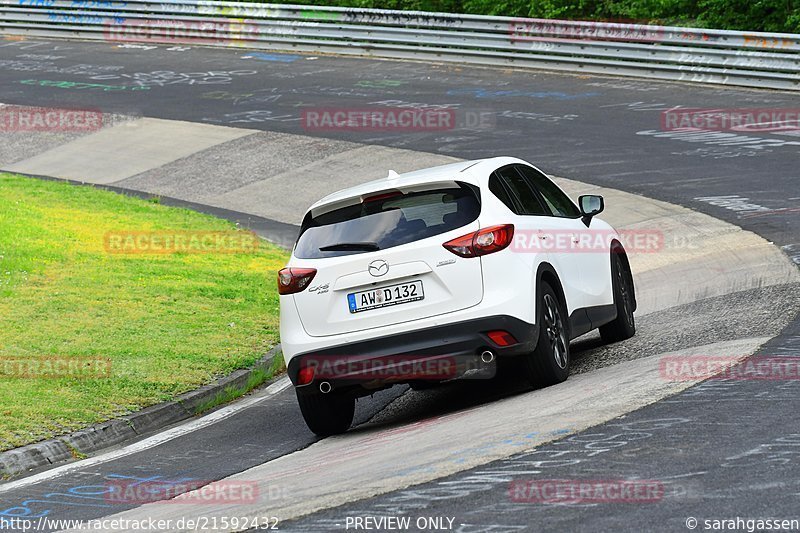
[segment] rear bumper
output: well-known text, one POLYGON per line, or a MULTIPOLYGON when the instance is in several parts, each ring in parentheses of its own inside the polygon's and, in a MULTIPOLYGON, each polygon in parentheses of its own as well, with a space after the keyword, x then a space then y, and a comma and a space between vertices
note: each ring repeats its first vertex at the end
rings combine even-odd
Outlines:
POLYGON ((323 380, 329 382, 333 388, 372 390, 398 383, 405 383, 422 380, 443 381, 465 377, 465 372, 482 369, 487 364, 480 359, 481 352, 489 350, 498 358, 533 352, 538 338, 538 327, 511 316, 500 315, 473 319, 345 344, 295 355, 288 363, 287 374, 299 391, 306 389, 316 389, 323 380), (493 330, 508 331, 518 342, 507 346, 499 346, 488 337, 486 333, 493 330), (298 386, 300 369, 315 366, 313 381, 298 386))

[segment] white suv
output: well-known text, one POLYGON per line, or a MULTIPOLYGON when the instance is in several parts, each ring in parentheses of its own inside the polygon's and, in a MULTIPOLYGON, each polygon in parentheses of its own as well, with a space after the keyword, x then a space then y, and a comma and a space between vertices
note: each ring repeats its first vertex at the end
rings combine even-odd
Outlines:
POLYGON ((500 157, 452 164, 399 175, 390 170, 389 177, 337 192, 315 203, 305 215, 289 264, 277 274, 281 308, 280 336, 288 374, 295 387, 300 407, 309 429, 321 436, 344 432, 352 423, 356 398, 399 383, 421 386, 465 377, 490 375, 496 358, 514 357, 532 385, 543 386, 567 380, 570 363, 569 341, 598 327, 606 343, 630 338, 635 332, 633 313, 636 307, 632 276, 621 238, 609 225, 594 216, 604 209, 602 196, 580 196, 578 208, 549 178, 531 165, 517 158, 500 157))

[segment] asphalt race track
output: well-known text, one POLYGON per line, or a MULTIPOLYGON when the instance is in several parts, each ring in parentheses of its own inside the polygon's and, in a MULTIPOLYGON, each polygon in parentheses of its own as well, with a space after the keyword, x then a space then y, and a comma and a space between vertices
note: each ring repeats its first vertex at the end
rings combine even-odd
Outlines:
POLYGON ((168 45, 146 50, 103 44, 68 42, 9 41, 0 44, 4 104, 73 105, 120 113, 319 136, 433 152, 464 158, 477 158, 506 153, 531 160, 548 173, 618 188, 690 207, 753 231, 793 252, 799 245, 796 165, 800 136, 776 133, 724 139, 682 136, 661 131, 662 111, 679 106, 690 108, 790 108, 798 104, 797 96, 772 92, 591 77, 577 77, 505 70, 471 69, 415 63, 344 58, 267 55, 233 50, 199 49, 169 51, 168 45), (303 107, 362 107, 382 101, 388 106, 416 103, 456 108, 466 123, 468 113, 495 112, 496 118, 484 127, 458 129, 454 132, 378 133, 318 132, 303 130, 300 119, 303 107), (79 82, 74 87, 40 86, 43 81, 79 82), (728 202, 709 200, 698 199, 723 195, 728 202), (63 59, 34 59, 38 56, 63 59))
MULTIPOLYGON (((796 169, 800 160, 800 133, 791 131, 686 134, 662 129, 662 112, 673 108, 799 108, 800 97, 785 93, 522 71, 462 68, 419 63, 182 47, 28 40, 0 42, 0 100, 4 104, 99 108, 108 113, 204 123, 428 152, 460 158, 512 155, 527 159, 549 174, 641 195, 684 206, 749 230, 772 242, 800 266, 800 184, 796 169), (308 109, 412 106, 454 110, 459 126, 451 131, 385 132, 316 131, 304 127, 302 112, 308 109)), ((781 381, 709 381, 612 420, 525 451, 449 475, 282 522, 281 531, 343 531, 353 516, 450 517, 455 531, 472 532, 642 530, 687 532, 687 518, 712 519, 800 518, 800 413, 800 380, 781 381), (636 479, 657 481, 664 494, 650 503, 519 503, 510 498, 512 482, 544 476, 549 479, 636 479)), ((48 478, 48 470, 0 484, 0 512, 20 506, 51 516, 86 519, 119 513, 127 507, 77 496, 113 475, 127 479, 222 479, 307 448, 316 440, 302 422, 293 392, 279 381, 249 397, 253 402, 210 425, 155 446, 131 451, 48 478)), ((689 303, 641 318, 638 335, 622 348, 643 357, 739 338, 777 335, 756 352, 768 356, 800 356, 797 287, 777 285, 689 303), (750 312, 771 307, 774 315, 750 312)), ((510 376, 486 387, 464 382, 433 391, 414 392, 395 388, 358 405, 356 431, 369 432, 472 409, 485 409, 501 399, 512 400, 525 389, 510 376)), ((611 348, 601 347, 591 335, 574 343, 577 372, 593 369, 592 360, 607 357, 611 348)), ((440 442, 468 456, 470 443, 440 442)), ((207 188, 227 176, 202 177, 207 188)), ((326 484, 326 471, 319 471, 318 483, 326 484)))

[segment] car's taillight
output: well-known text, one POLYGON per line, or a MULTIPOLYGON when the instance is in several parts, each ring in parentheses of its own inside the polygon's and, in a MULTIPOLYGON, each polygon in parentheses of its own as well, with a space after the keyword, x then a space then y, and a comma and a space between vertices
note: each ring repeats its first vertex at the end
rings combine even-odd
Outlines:
POLYGON ((313 268, 306 268, 288 267, 281 269, 278 273, 278 286, 279 294, 286 295, 303 291, 310 283, 318 271, 313 268))
POLYGON ((511 244, 514 232, 514 228, 513 224, 506 224, 489 227, 457 238, 443 244, 444 247, 453 253, 462 257, 476 257, 493 253, 501 250, 507 247, 511 244))

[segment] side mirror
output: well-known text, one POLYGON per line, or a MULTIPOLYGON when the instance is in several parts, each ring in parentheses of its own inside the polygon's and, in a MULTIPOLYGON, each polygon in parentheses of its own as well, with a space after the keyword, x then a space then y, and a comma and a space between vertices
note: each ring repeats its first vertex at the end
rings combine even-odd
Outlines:
POLYGON ((602 196, 596 195, 583 195, 578 198, 580 210, 582 214, 585 218, 590 218, 600 213, 604 210, 604 200, 602 196))

